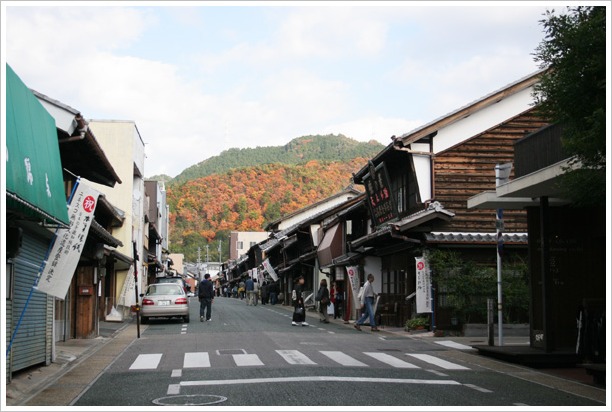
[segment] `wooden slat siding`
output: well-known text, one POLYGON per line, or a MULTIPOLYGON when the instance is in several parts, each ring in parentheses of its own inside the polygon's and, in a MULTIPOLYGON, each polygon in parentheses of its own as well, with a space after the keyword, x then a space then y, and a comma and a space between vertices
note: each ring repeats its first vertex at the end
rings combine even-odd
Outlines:
MULTIPOLYGON (((484 191, 495 189, 495 165, 514 162, 514 144, 517 140, 547 124, 533 113, 533 108, 497 126, 443 152, 437 154, 434 159, 435 189, 435 199, 443 204, 445 208, 456 213, 455 217, 448 222, 443 223, 437 230, 464 232, 495 232, 495 210, 467 209, 467 199, 484 191)), ((522 210, 504 210, 504 232, 527 232, 526 212, 522 210)))
POLYGON ((93 287, 93 275, 94 269, 90 266, 78 266, 76 270, 77 287, 76 290, 76 333, 75 337, 78 339, 87 339, 95 337, 94 323, 94 301, 97 289, 93 287), (90 287, 91 291, 91 295, 80 295, 79 291, 82 286, 90 287))

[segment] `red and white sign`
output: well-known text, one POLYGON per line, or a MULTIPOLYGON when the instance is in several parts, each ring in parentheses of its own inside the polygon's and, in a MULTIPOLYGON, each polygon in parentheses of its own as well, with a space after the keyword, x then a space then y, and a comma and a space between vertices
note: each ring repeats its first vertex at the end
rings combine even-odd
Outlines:
POLYGON ((431 274, 426 257, 416 257, 416 313, 432 313, 432 303, 433 303, 431 291, 431 274))
POLYGON ((99 192, 79 182, 72 199, 69 212, 70 228, 57 230, 53 246, 44 267, 36 289, 63 300, 68 290, 74 273, 83 250, 91 223, 94 218, 94 214, 99 192))
POLYGON ((352 298, 353 308, 357 309, 361 306, 357 304, 359 300, 357 297, 360 285, 359 286, 358 266, 347 266, 346 269, 349 279, 350 289, 352 293, 352 298))

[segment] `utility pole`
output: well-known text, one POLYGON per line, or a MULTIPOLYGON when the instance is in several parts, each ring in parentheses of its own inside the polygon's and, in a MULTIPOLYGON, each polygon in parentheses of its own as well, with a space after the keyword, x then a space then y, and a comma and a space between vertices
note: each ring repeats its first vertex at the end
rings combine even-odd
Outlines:
MULTIPOLYGON (((496 211, 497 255, 497 273, 498 295, 498 340, 499 346, 503 346, 503 303, 502 280, 502 265, 503 243, 503 232, 504 228, 503 215, 503 209, 499 208, 496 211)), ((512 167, 512 163, 508 163, 504 164, 498 164, 495 166, 496 186, 497 187, 508 182, 512 167)))
POLYGON ((198 252, 197 259, 197 267, 198 275, 198 279, 200 282, 202 278, 201 273, 201 249, 202 248, 198 247, 197 252, 198 252))

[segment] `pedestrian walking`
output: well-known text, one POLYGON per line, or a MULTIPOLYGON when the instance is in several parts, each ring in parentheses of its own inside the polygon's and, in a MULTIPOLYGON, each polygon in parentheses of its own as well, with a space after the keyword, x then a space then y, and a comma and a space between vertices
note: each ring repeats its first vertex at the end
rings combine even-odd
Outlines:
POLYGON ((324 277, 320 282, 319 289, 316 296, 315 300, 319 302, 319 312, 320 322, 329 323, 328 314, 328 307, 330 303, 330 295, 329 291, 327 287, 327 281, 324 277))
POLYGON ((206 317, 206 321, 211 321, 212 302, 214 299, 214 288, 212 283, 210 280, 210 274, 204 274, 204 278, 199 285, 198 290, 198 296, 200 303, 200 321, 203 322, 206 317))
POLYGON ((310 326, 305 320, 306 317, 303 294, 304 284, 304 276, 299 276, 296 280, 294 288, 292 292, 292 298, 294 309, 292 320, 292 326, 310 326))
POLYGON ((369 316, 371 331, 379 331, 378 327, 376 326, 374 312, 374 303, 375 293, 372 284, 374 280, 374 275, 368 274, 367 278, 367 282, 365 282, 360 300, 362 308, 365 308, 365 311, 361 317, 355 322, 354 326, 356 329, 361 331, 361 326, 369 316))
POLYGON ((330 291, 330 299, 334 307, 333 308, 334 319, 342 317, 341 311, 341 307, 344 301, 344 295, 341 287, 334 281, 332 284, 330 291))
POLYGON ((257 279, 254 279, 253 284, 253 289, 251 295, 251 303, 253 306, 257 306, 259 299, 259 289, 260 291, 259 283, 257 279))
POLYGON ((261 301, 262 305, 265 305, 269 303, 269 282, 265 280, 264 281, 261 287, 261 301))
POLYGON ((270 304, 275 306, 278 301, 279 287, 277 282, 273 281, 269 286, 270 304))
POLYGON ((245 283, 246 300, 246 305, 249 306, 253 304, 253 300, 254 282, 252 278, 248 277, 244 283, 245 283))

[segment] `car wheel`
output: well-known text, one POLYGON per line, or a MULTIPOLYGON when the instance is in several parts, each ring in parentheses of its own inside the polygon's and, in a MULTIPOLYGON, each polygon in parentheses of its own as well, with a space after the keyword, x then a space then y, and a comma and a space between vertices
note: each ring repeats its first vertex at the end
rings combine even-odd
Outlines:
POLYGON ((142 317, 141 318, 141 323, 144 324, 148 323, 149 318, 144 316, 142 317))
POLYGON ((189 323, 190 321, 190 316, 188 315, 186 316, 184 316, 184 321, 185 323, 189 323))

